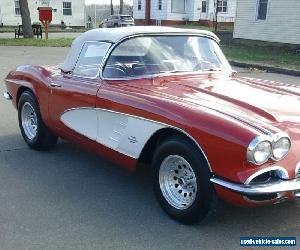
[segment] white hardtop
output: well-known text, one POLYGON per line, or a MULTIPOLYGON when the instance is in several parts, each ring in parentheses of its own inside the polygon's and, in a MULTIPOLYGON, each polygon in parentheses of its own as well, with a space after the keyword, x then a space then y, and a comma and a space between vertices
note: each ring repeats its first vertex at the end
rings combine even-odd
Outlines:
POLYGON ((186 35, 184 34, 193 35, 200 35, 210 37, 219 43, 219 38, 213 33, 208 31, 195 29, 185 29, 177 28, 162 26, 129 26, 131 27, 107 28, 99 28, 87 31, 78 36, 73 42, 70 50, 61 68, 64 72, 72 71, 74 67, 82 47, 85 42, 98 41, 103 41, 112 43, 116 43, 121 40, 127 37, 138 35, 186 35))

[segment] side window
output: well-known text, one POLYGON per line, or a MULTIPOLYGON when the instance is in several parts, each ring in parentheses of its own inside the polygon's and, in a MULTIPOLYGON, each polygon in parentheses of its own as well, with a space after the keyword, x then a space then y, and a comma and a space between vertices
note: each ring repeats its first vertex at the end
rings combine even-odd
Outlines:
POLYGON ((74 75, 82 76, 87 77, 96 77, 99 71, 100 66, 102 62, 103 58, 107 51, 110 45, 110 43, 104 42, 86 42, 83 46, 73 72, 74 75))
POLYGON ((257 17, 258 20, 266 20, 267 14, 268 4, 268 0, 258 0, 258 4, 257 17))

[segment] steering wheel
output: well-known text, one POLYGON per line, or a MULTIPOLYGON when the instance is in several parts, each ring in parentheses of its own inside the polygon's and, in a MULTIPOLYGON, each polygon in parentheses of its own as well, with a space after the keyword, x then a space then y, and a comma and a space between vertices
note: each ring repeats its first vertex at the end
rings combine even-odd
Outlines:
POLYGON ((193 71, 206 70, 214 69, 217 67, 214 64, 208 61, 200 61, 194 66, 193 71))

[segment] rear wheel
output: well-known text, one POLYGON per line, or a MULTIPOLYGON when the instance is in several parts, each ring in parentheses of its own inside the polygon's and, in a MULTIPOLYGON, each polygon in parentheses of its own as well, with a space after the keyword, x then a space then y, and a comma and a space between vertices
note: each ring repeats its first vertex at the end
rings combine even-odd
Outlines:
POLYGON ((19 100, 18 107, 18 117, 20 130, 23 137, 26 143, 32 148, 36 150, 47 150, 51 148, 57 144, 58 137, 51 132, 46 126, 43 121, 41 116, 39 107, 35 97, 30 91, 26 91, 22 93, 22 94, 19 100))
POLYGON ((213 187, 210 181, 210 172, 206 160, 200 151, 195 147, 193 143, 183 137, 170 137, 159 146, 155 153, 153 163, 154 174, 153 183, 156 196, 159 202, 168 215, 175 219, 184 223, 190 224, 198 222, 206 218, 211 210, 213 199, 213 187))

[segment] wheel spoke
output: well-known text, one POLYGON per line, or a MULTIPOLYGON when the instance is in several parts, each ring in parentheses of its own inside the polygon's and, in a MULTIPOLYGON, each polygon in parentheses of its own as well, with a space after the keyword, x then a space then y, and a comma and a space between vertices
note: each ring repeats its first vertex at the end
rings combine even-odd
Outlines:
POLYGON ((37 130, 37 117, 33 107, 29 102, 27 102, 22 106, 21 115, 21 121, 24 132, 26 136, 29 140, 31 140, 36 136, 37 130))
POLYGON ((170 205, 178 209, 185 209, 191 206, 195 200, 197 188, 197 183, 196 176, 192 168, 188 162, 182 157, 178 155, 171 155, 164 159, 160 167, 159 174, 159 180, 160 188, 164 197, 170 205))

